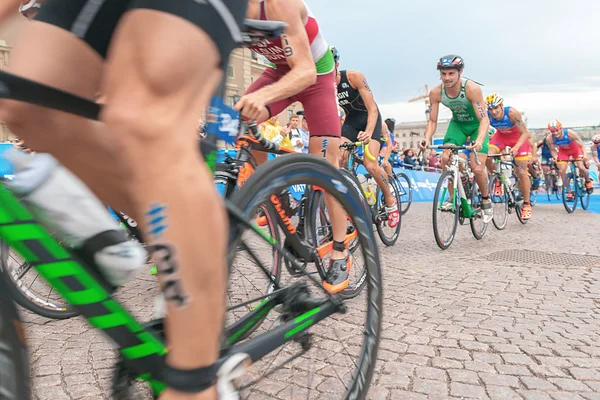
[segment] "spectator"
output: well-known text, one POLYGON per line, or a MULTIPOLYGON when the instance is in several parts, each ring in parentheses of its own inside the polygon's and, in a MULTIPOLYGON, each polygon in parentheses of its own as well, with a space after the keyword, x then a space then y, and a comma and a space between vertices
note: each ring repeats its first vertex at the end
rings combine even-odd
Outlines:
POLYGON ((276 115, 263 122, 260 126, 260 131, 263 137, 268 140, 288 149, 292 149, 293 147, 287 137, 285 132, 280 125, 276 115))
POLYGON ((409 149, 404 151, 404 159, 403 161, 405 168, 410 169, 417 169, 417 167, 421 165, 414 153, 412 149, 409 149))
POLYGON ((295 151, 298 153, 308 153, 309 139, 308 133, 303 130, 300 126, 300 120, 298 115, 292 115, 289 122, 288 134, 295 151))
POLYGON ((427 158, 428 166, 430 167, 432 171, 436 169, 441 169, 442 165, 440 159, 439 159, 435 150, 431 150, 429 157, 427 158))

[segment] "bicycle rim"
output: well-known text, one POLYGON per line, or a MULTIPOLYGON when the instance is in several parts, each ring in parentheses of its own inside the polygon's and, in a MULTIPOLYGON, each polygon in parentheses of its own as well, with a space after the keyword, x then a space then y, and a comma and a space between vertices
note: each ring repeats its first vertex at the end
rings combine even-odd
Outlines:
POLYGON ((492 222, 496 229, 501 230, 505 229, 508 219, 508 198, 502 183, 501 177, 499 175, 495 175, 490 184, 490 191, 493 210, 493 217, 492 222), (494 191, 495 186, 498 181, 502 188, 502 194, 499 196, 495 196, 494 191))
POLYGON ((452 243, 454 239, 458 224, 459 205, 457 204, 458 198, 455 190, 453 195, 455 203, 455 209, 447 211, 441 209, 442 205, 446 200, 453 202, 448 189, 448 184, 453 182, 453 173, 450 171, 445 171, 439 179, 434 196, 433 207, 433 221, 434 237, 437 244, 443 250, 448 248, 452 243))
POLYGON ((78 315, 78 312, 71 306, 49 285, 46 282, 33 267, 25 262, 16 252, 9 248, 5 242, 0 242, 0 277, 6 284, 6 289, 17 304, 41 316, 54 319, 66 319, 78 315))
POLYGON ((399 191, 399 195, 401 207, 401 214, 404 215, 409 209, 412 203, 412 199, 413 193, 411 183, 407 175, 403 173, 400 173, 395 176, 399 191))
POLYGON ((569 213, 573 213, 577 206, 578 199, 578 195, 576 187, 576 182, 571 173, 567 174, 564 183, 563 181, 562 199, 565 210, 569 213), (569 190, 572 191, 573 195, 572 201, 568 201, 568 196, 569 190))
MULTIPOLYGON (((337 200, 348 214, 356 228, 359 247, 353 254, 354 263, 363 261, 367 272, 365 290, 349 304, 347 314, 334 314, 320 323, 308 326, 309 340, 298 342, 293 340, 252 365, 238 382, 242 387, 241 396, 248 399, 293 398, 361 399, 365 397, 373 374, 381 327, 381 312, 382 300, 379 258, 370 219, 366 215, 359 193, 349 185, 342 185, 343 178, 332 166, 321 160, 311 156, 293 155, 272 160, 259 167, 240 190, 233 194, 231 202, 249 216, 274 193, 278 193, 285 186, 296 184, 318 185, 337 200), (356 346, 351 344, 353 336, 359 340, 356 346), (302 346, 309 346, 308 350, 302 350, 302 346), (357 317, 364 311, 363 317, 357 317), (253 381, 250 387, 247 381, 253 381)), ((285 319, 295 317, 287 314, 284 307, 280 314, 271 311, 259 328, 246 340, 250 341, 258 335, 278 326, 281 316, 285 319)), ((307 267, 305 275, 298 277, 282 276, 282 287, 294 285, 297 280, 310 281, 309 276, 318 276, 314 270, 307 267)), ((239 225, 232 225, 231 236, 235 242, 243 240, 243 231, 239 225)), ((318 296, 323 293, 321 288, 315 285, 309 289, 311 295, 318 296)), ((252 280, 258 279, 251 268, 244 268, 244 274, 252 280)), ((230 291, 235 290, 236 277, 230 276, 230 291)), ((226 319, 230 318, 233 313, 229 312, 226 319)))
POLYGON ((482 217, 483 212, 481 207, 482 203, 482 195, 476 182, 474 181, 473 183, 470 201, 472 210, 477 210, 476 214, 470 218, 470 225, 473 236, 478 240, 481 240, 484 236, 487 229, 487 224, 483 222, 482 217))
MULTIPOLYGON (((377 202, 375 208, 378 214, 376 218, 376 227, 380 238, 386 246, 393 246, 396 242, 400 233, 402 221, 402 216, 400 213, 400 219, 397 226, 393 227, 388 226, 385 198, 382 190, 379 187, 376 194, 377 196, 377 202)), ((390 189, 399 207, 400 207, 400 200, 398 196, 398 189, 396 184, 393 179, 389 180, 390 189)))

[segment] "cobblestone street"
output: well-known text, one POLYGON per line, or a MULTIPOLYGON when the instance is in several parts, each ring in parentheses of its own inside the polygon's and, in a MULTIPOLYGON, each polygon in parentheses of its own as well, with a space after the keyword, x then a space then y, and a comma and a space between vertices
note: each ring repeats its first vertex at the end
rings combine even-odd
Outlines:
MULTIPOLYGON (((483 240, 475 241, 467 224, 458 228, 457 236, 451 248, 443 252, 435 245, 431 225, 431 204, 415 203, 404 217, 400 240, 391 249, 381 246, 384 287, 384 326, 377 365, 370 392, 369 399, 499 399, 555 400, 600 399, 600 249, 594 232, 600 225, 600 216, 579 210, 573 215, 567 215, 562 206, 542 205, 535 207, 532 222, 522 226, 512 214, 505 231, 497 231, 491 223, 483 240)), ((61 321, 51 320, 23 311, 30 345, 34 391, 37 400, 88 399, 107 399, 115 353, 109 343, 79 318, 61 321)), ((143 321, 151 318, 157 289, 154 277, 142 273, 138 279, 119 292, 119 298, 143 321)), ((273 398, 287 398, 277 392, 273 398)))

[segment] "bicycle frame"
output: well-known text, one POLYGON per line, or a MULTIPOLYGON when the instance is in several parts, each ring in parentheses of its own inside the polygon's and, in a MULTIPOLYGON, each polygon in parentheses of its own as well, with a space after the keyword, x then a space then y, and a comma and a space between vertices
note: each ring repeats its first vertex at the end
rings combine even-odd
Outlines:
MULTIPOLYGON (((148 329, 143 327, 119 302, 112 298, 109 286, 96 271, 67 249, 61 246, 3 184, 0 190, 0 238, 19 253, 25 261, 31 263, 38 272, 62 297, 75 306, 93 327, 100 330, 117 345, 127 367, 140 378, 148 382, 157 396, 167 387, 161 379, 167 351, 165 344, 148 329)), ((243 318, 224 330, 227 348, 222 350, 222 357, 214 364, 218 369, 232 354, 245 353, 254 362, 301 334, 311 326, 339 311, 342 304, 333 294, 320 304, 311 304, 311 309, 283 324, 246 342, 238 343, 243 334, 263 321, 261 317, 280 303, 286 292, 267 295, 263 301, 243 318)), ((0 71, 0 97, 42 106, 96 120, 100 110, 99 104, 44 85, 0 71)), ((246 220, 242 212, 225 200, 227 211, 234 223, 252 229, 274 248, 282 253, 285 258, 295 262, 295 258, 270 237, 246 220)), ((216 147, 210 138, 202 141, 200 145, 208 164, 216 159, 216 147)), ((286 290, 293 290, 293 285, 286 290)))
MULTIPOLYGON (((458 149, 452 149, 450 164, 447 169, 453 172, 453 185, 454 189, 452 197, 452 211, 455 212, 458 207, 458 202, 460 198, 461 216, 466 219, 474 217, 477 213, 477 211, 472 209, 466 194, 464 187, 460 178, 462 174, 459 167, 461 163, 467 168, 470 168, 468 160, 462 159, 458 154, 459 147, 458 149)), ((445 198, 447 188, 443 188, 444 192, 442 194, 441 199, 445 198)), ((437 207, 441 208, 443 204, 439 203, 437 207)))

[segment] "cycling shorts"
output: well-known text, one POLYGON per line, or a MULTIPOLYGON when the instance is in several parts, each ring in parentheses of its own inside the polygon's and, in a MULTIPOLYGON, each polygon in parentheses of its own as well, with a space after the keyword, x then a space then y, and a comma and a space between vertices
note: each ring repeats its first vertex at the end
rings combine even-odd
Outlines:
MULTIPOLYGON (((460 124, 453 120, 451 120, 448 126, 446 134, 443 141, 443 144, 452 144, 458 146, 468 144, 467 141, 474 142, 477 140, 479 129, 479 123, 469 124, 460 124)), ((479 153, 487 154, 489 146, 489 135, 486 134, 482 146, 483 146, 479 153)))
POLYGON ((575 161, 583 159, 583 152, 577 144, 573 143, 570 148, 566 149, 559 147, 558 150, 557 162, 562 163, 568 162, 572 156, 575 161))
MULTIPOLYGON (((289 106, 295 102, 299 102, 303 105, 305 117, 308 125, 310 137, 320 136, 333 137, 340 137, 341 133, 341 121, 338 113, 336 89, 336 81, 335 70, 330 73, 322 75, 318 75, 316 83, 310 86, 294 96, 274 102, 268 105, 270 116, 275 116, 279 114, 289 106)), ((267 67, 260 77, 253 82, 246 92, 246 94, 252 93, 264 87, 272 84, 280 80, 289 70, 279 70, 271 67, 267 67)))
MULTIPOLYGON (((490 146, 501 152, 507 147, 514 148, 516 144, 520 137, 520 133, 512 134, 506 134, 498 132, 491 137, 490 142, 490 146)), ((531 146, 527 141, 522 144, 516 157, 515 158, 516 161, 522 161, 527 159, 531 157, 531 146)))
MULTIPOLYGON (((41 7, 35 19, 56 26, 72 33, 85 42, 103 58, 106 58, 112 37, 119 22, 126 12, 135 9, 148 9, 162 12, 177 16, 195 25, 207 34, 215 44, 220 53, 222 63, 226 63, 229 58, 229 53, 241 43, 241 32, 247 8, 247 0, 222 0, 217 3, 223 7, 213 7, 210 2, 191 0, 80 0, 47 0, 41 7)), ((160 49, 156 49, 159 57, 160 49)))
MULTIPOLYGON (((342 128, 342 136, 347 139, 353 142, 358 141, 358 135, 360 131, 365 131, 366 127, 366 123, 361 122, 346 118, 346 119, 342 128)), ((382 126, 382 119, 381 114, 379 114, 375 128, 371 138, 371 140, 375 140, 382 144, 381 136, 382 126)))

